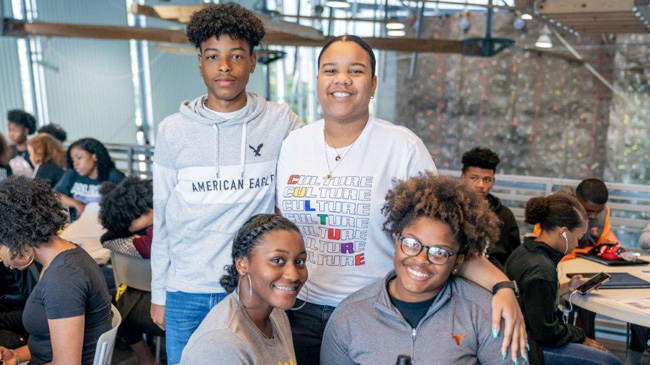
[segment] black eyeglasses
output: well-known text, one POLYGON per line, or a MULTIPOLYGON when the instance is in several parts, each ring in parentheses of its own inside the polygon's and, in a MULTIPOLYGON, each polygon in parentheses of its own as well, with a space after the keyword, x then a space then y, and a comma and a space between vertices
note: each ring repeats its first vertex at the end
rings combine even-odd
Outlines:
POLYGON ((399 237, 400 243, 400 248, 403 253, 410 257, 414 257, 420 254, 424 247, 427 249, 427 257, 430 262, 435 265, 444 265, 450 257, 455 255, 457 255, 443 248, 436 246, 425 246, 415 238, 401 236, 399 237))

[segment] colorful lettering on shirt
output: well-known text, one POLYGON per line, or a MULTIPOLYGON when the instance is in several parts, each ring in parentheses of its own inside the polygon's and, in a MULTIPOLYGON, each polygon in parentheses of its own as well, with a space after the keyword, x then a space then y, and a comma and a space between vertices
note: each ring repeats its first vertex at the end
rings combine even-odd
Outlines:
POLYGON ((101 200, 101 196, 98 190, 101 188, 101 184, 87 184, 79 182, 75 182, 72 187, 70 191, 72 197, 76 200, 86 204, 94 202, 98 202, 101 200))
POLYGON ((283 214, 292 221, 298 223, 308 252, 308 260, 314 264, 332 266, 360 266, 365 264, 365 243, 368 233, 372 194, 372 176, 336 176, 331 179, 317 176, 301 175, 294 174, 289 176, 283 195, 282 208, 283 214))

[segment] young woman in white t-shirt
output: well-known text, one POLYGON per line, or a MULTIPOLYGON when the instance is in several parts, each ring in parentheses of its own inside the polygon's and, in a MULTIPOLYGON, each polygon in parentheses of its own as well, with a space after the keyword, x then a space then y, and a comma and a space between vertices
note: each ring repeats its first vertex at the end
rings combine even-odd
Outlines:
MULTIPOLYGON (((391 237, 380 228, 384 219, 381 208, 394 179, 406 180, 422 171, 437 173, 434 162, 420 138, 408 129, 370 115, 368 106, 377 88, 376 63, 372 48, 360 37, 348 35, 331 39, 322 49, 318 59, 317 95, 322 107, 324 119, 294 131, 284 140, 278 164, 277 181, 277 206, 281 213, 299 227, 305 241, 310 279, 300 293, 298 302, 308 302, 301 310, 289 313, 298 363, 303 364, 318 364, 323 331, 331 312, 346 296, 383 277, 392 267, 393 254, 391 237)), ((506 319, 502 352, 524 353, 527 340, 522 316, 513 289, 498 290, 493 300, 493 335, 498 336, 501 316, 506 319)), ((490 290, 496 284, 509 279, 485 258, 475 255, 468 260, 458 274, 490 290)))

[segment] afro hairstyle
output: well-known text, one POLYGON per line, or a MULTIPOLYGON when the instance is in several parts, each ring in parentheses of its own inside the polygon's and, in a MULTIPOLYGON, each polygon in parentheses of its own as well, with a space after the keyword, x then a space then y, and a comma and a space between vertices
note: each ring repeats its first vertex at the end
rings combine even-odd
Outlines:
POLYGON ((463 163, 462 172, 465 173, 469 167, 477 167, 483 169, 487 169, 495 171, 497 166, 500 162, 500 159, 496 153, 489 149, 480 147, 476 147, 464 153, 462 157, 462 165, 463 163))
POLYGON ((223 4, 209 5, 198 11, 193 14, 186 28, 186 34, 189 41, 192 44, 202 53, 201 44, 213 36, 218 38, 222 35, 227 35, 234 39, 246 41, 250 48, 251 55, 255 47, 258 46, 265 35, 264 27, 262 21, 258 18, 249 10, 235 3, 225 3, 223 4))
POLYGON ((103 226, 110 232, 118 234, 129 232, 129 227, 134 220, 147 213, 149 209, 153 209, 153 191, 152 180, 142 180, 136 177, 126 177, 122 182, 117 185, 107 181, 103 183, 100 189, 101 196, 99 218, 103 226))
POLYGON ((36 130, 36 121, 34 117, 30 114, 22 110, 16 109, 8 111, 7 120, 11 123, 16 124, 23 127, 28 129, 28 134, 33 134, 36 130))
POLYGON ((485 199, 464 184, 450 177, 439 177, 430 172, 425 172, 404 181, 399 181, 395 187, 388 192, 382 212, 387 216, 382 229, 396 237, 402 234, 403 230, 415 222, 417 218, 425 217, 437 220, 448 225, 460 249, 459 253, 466 254, 483 254, 489 243, 496 242, 499 234, 498 217, 493 213, 485 199))

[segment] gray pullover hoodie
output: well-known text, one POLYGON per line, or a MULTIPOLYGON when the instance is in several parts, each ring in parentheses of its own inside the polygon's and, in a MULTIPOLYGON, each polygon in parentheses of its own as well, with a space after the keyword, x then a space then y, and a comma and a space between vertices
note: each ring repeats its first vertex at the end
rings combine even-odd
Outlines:
POLYGON ((388 283, 396 277, 395 271, 391 271, 382 279, 357 291, 342 301, 333 313, 326 326, 321 351, 321 365, 340 365, 351 364, 394 365, 399 354, 411 355, 413 364, 503 364, 500 348, 503 337, 493 338, 491 334, 491 294, 486 290, 473 283, 461 278, 452 276, 437 296, 426 314, 414 329, 392 304, 387 288, 388 283))
POLYGON ((180 291, 192 293, 221 293, 225 291, 218 282, 224 271, 224 266, 231 263, 231 246, 233 237, 244 222, 253 215, 261 213, 272 213, 275 205, 276 166, 282 142, 291 130, 302 126, 302 122, 287 106, 267 101, 253 93, 248 93, 246 106, 230 118, 226 119, 205 107, 206 96, 182 103, 179 112, 168 117, 160 123, 156 140, 153 169, 154 199, 154 231, 151 260, 152 272, 152 300, 154 304, 165 305, 166 291, 180 291))

